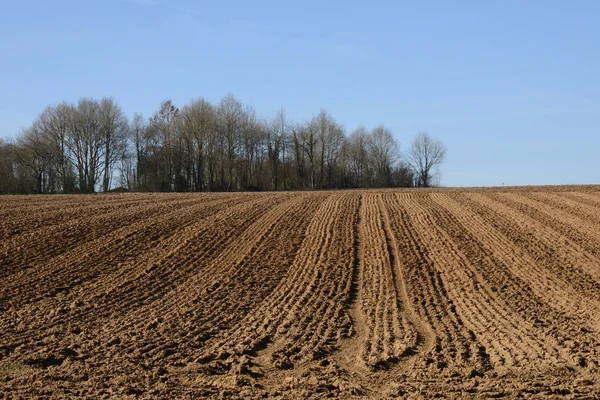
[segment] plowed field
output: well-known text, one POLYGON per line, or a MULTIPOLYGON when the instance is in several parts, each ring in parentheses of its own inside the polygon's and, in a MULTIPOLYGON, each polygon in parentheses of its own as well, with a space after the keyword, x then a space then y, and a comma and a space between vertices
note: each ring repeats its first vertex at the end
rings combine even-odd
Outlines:
POLYGON ((592 398, 600 394, 600 185, 531 188, 406 190, 225 194, 132 194, 77 196, 0 197, 0 398, 39 397, 114 397, 179 398, 218 397, 346 398, 433 397, 549 397, 592 398))

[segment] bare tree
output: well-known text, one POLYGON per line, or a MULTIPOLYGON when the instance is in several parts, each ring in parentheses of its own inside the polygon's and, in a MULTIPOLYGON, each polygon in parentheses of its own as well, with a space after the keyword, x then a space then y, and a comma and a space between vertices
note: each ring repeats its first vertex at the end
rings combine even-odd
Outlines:
POLYGON ((325 184, 325 161, 326 149, 325 149, 329 134, 329 128, 333 121, 333 119, 329 113, 326 110, 322 109, 317 116, 313 117, 313 124, 317 127, 318 135, 318 140, 320 145, 317 154, 318 154, 319 168, 319 184, 320 188, 323 188, 325 184))
MULTIPOLYGON (((18 193, 20 188, 17 186, 18 178, 15 169, 17 163, 15 158, 16 156, 15 147, 13 143, 7 142, 0 138, 0 194, 18 193)), ((21 191, 25 193, 25 190, 21 191)))
POLYGON ((326 185, 329 189, 337 186, 336 181, 338 178, 338 166, 340 159, 342 149, 346 141, 346 138, 343 125, 339 124, 332 118, 328 128, 328 133, 325 139, 325 143, 324 150, 326 185))
POLYGON ((394 138, 390 130, 382 125, 381 125, 372 130, 368 143, 370 162, 372 163, 375 174, 375 182, 378 187, 386 187, 392 185, 392 172, 396 164, 399 160, 399 144, 394 138))
POLYGON ((128 122, 120 107, 113 98, 103 98, 99 105, 99 114, 101 129, 104 139, 104 162, 103 191, 107 193, 110 189, 112 172, 116 162, 122 160, 126 150, 126 144, 128 129, 128 122))
POLYGON ((79 100, 76 108, 71 109, 69 120, 69 150, 73 156, 72 160, 78 174, 79 190, 84 193, 93 193, 101 172, 105 140, 101 127, 100 107, 98 102, 92 99, 84 99, 79 100))
POLYGON ((295 170, 295 188, 303 188, 304 181, 305 177, 306 167, 305 155, 303 137, 303 132, 304 126, 300 124, 293 124, 291 131, 291 147, 295 170))
POLYGON ((360 126, 352 132, 348 141, 348 152, 350 173, 354 180, 352 183, 353 186, 361 187, 370 186, 370 181, 368 171, 369 167, 368 162, 368 148, 370 135, 364 126, 360 126))
POLYGON ((277 112, 276 119, 278 122, 279 127, 278 131, 280 139, 281 159, 282 165, 283 185, 283 189, 287 191, 287 163, 286 156, 287 158, 288 136, 288 129, 287 122, 285 114, 285 110, 282 108, 277 112))
MULTIPOLYGON (((283 151, 283 157, 285 163, 285 142, 286 128, 285 111, 281 108, 267 129, 267 144, 268 154, 273 180, 273 186, 275 191, 278 191, 279 176, 281 160, 280 155, 283 151)), ((284 190, 285 188, 285 174, 284 176, 284 190)))
POLYGON ((171 100, 166 100, 161 103, 161 107, 150 120, 151 129, 158 141, 153 148, 157 155, 161 154, 160 161, 156 159, 157 165, 157 171, 160 175, 161 181, 161 190, 166 191, 173 191, 174 187, 173 158, 173 148, 176 144, 176 139, 174 138, 176 121, 179 113, 179 109, 173 105, 171 100))
POLYGON ((63 102, 55 106, 50 106, 45 109, 34 122, 35 129, 41 132, 53 148, 55 168, 59 177, 59 189, 62 193, 75 191, 75 179, 71 157, 72 155, 69 150, 69 119, 73 112, 74 107, 66 102, 63 102))
POLYGON ((228 94, 221 100, 218 111, 219 115, 219 130, 221 153, 221 187, 230 190, 234 190, 234 178, 233 173, 238 152, 239 143, 242 120, 244 111, 242 105, 232 94, 228 94), (225 169, 227 169, 228 175, 228 182, 226 182, 225 169))
POLYGON ((255 162, 259 155, 261 145, 265 140, 267 134, 267 130, 264 123, 257 118, 255 110, 251 106, 246 106, 241 115, 240 132, 240 143, 238 151, 240 156, 238 164, 238 186, 243 190, 256 186, 250 182, 256 182, 256 173, 255 162))
POLYGON ((399 146, 388 129, 382 125, 370 131, 361 126, 348 137, 343 126, 327 111, 322 110, 310 119, 297 123, 289 123, 282 108, 272 119, 259 118, 252 107, 243 105, 231 94, 227 94, 216 107, 202 98, 190 102, 180 112, 170 100, 164 101, 150 119, 145 122, 141 115, 135 113, 130 127, 120 107, 111 97, 98 100, 85 98, 75 104, 61 103, 46 108, 28 129, 24 130, 14 144, 0 144, 3 156, 0 165, 0 192, 93 192, 98 189, 110 191, 112 175, 131 190, 172 191, 274 190, 388 186, 435 185, 435 172, 444 155, 443 146, 437 158, 432 150, 435 143, 425 134, 413 143, 413 154, 422 154, 424 158, 411 157, 411 169, 400 159, 399 146))
POLYGON ((126 188, 130 191, 136 189, 137 185, 136 166, 136 160, 133 153, 132 155, 132 149, 128 146, 124 146, 126 147, 120 150, 120 156, 116 164, 116 168, 119 173, 119 186, 122 188, 126 188))
POLYGON ((135 154, 135 158, 134 187, 138 190, 140 190, 142 184, 141 179, 145 174, 144 169, 146 149, 145 141, 147 126, 147 124, 142 115, 138 113, 134 113, 129 132, 131 141, 133 143, 135 154))
POLYGON ((216 121, 216 116, 214 107, 207 100, 201 99, 194 100, 183 108, 181 112, 181 125, 182 133, 188 137, 192 142, 193 147, 192 151, 195 153, 193 166, 195 166, 193 177, 195 191, 203 191, 205 186, 205 169, 207 154, 209 150, 209 145, 210 135, 214 132, 216 121))
POLYGON ((319 128, 317 119, 315 119, 306 123, 301 129, 300 133, 304 151, 309 162, 310 174, 310 185, 311 191, 315 189, 315 174, 316 167, 315 163, 318 150, 319 139, 318 134, 319 128))
POLYGON ((21 164, 27 167, 31 172, 36 181, 36 186, 35 193, 43 193, 47 192, 50 168, 54 157, 54 153, 50 142, 44 135, 42 131, 35 125, 22 132, 15 148, 16 155, 21 164))
POLYGON ((408 158, 411 166, 414 170, 417 177, 419 186, 429 187, 432 183, 432 168, 440 165, 445 160, 446 149, 444 145, 441 141, 431 138, 428 133, 424 132, 417 134, 411 145, 408 154, 408 158))

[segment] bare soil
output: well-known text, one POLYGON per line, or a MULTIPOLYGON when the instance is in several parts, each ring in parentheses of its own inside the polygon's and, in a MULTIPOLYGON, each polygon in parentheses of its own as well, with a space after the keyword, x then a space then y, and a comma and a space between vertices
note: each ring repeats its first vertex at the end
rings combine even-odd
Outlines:
POLYGON ((322 192, 221 194, 119 194, 83 196, 0 197, 0 398, 322 398, 327 397, 350 398, 600 398, 600 185, 477 189, 377 190, 322 192))

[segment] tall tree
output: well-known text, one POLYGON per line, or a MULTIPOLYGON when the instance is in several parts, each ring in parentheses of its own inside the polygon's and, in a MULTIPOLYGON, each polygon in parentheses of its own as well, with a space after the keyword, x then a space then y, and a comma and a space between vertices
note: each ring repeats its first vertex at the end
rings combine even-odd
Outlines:
POLYGON ((48 188, 50 169, 55 157, 51 144, 43 132, 35 124, 23 132, 18 140, 15 150, 19 161, 23 165, 30 171, 36 182, 36 186, 35 193, 46 193, 48 188))
POLYGON ((314 117, 313 122, 318 131, 319 151, 318 150, 319 184, 320 188, 324 188, 325 184, 325 168, 326 146, 328 140, 329 132, 330 127, 332 123, 332 118, 328 112, 322 109, 317 116, 314 117))
POLYGON ((309 165, 310 171, 310 186, 311 190, 315 189, 316 163, 319 141, 319 120, 315 118, 304 125, 301 130, 301 138, 304 152, 305 152, 309 165))
POLYGON ((371 184, 368 171, 368 159, 369 133, 364 126, 360 126, 351 133, 348 142, 348 152, 350 173, 352 177, 352 185, 358 187, 367 187, 371 184))
POLYGON ((369 140, 369 147, 370 159, 373 165, 375 174, 375 182, 378 187, 392 186, 392 171, 399 158, 399 145, 392 135, 391 131, 382 125, 381 125, 372 130, 369 140))
POLYGON ((238 166, 239 188, 243 190, 254 187, 257 180, 255 165, 257 159, 259 155, 261 144, 265 142, 266 132, 265 124, 257 118, 255 111, 252 107, 246 106, 241 115, 240 132, 239 159, 238 166))
MULTIPOLYGON (((90 193, 96 190, 111 190, 113 175, 118 176, 119 184, 132 190, 157 191, 210 191, 303 189, 386 186, 400 186, 413 184, 432 185, 431 176, 445 153, 445 148, 440 152, 441 157, 429 157, 432 153, 425 151, 423 169, 427 172, 417 173, 421 164, 414 162, 419 157, 412 157, 410 167, 399 158, 399 146, 388 129, 381 125, 370 132, 361 126, 349 136, 331 114, 323 109, 309 120, 295 123, 288 121, 283 108, 271 119, 259 118, 252 107, 243 105, 231 94, 227 94, 216 107, 202 98, 191 101, 180 110, 169 100, 162 102, 158 111, 147 121, 139 114, 134 114, 130 127, 119 105, 111 97, 98 100, 83 98, 75 104, 62 103, 46 108, 29 128, 25 129, 16 142, 0 145, 4 157, 0 166, 0 191, 41 192, 75 192, 90 193)), ((428 145, 431 140, 426 136, 413 144, 413 155, 422 149, 436 148, 428 145)))
POLYGON ((101 172, 105 138, 101 129, 101 124, 100 107, 98 102, 92 99, 85 98, 78 101, 77 107, 71 110, 69 121, 69 149, 73 157, 73 162, 76 168, 78 177, 79 190, 84 193, 93 193, 101 172))
POLYGON ((162 102, 160 108, 153 116, 150 120, 152 132, 155 136, 155 142, 157 138, 159 142, 153 144, 155 155, 161 158, 156 160, 157 166, 157 171, 161 179, 160 186, 160 190, 169 192, 174 190, 174 179, 173 150, 177 143, 175 136, 176 120, 179 113, 179 109, 173 105, 170 99, 162 102))
POLYGON ((64 193, 73 192, 75 189, 75 177, 73 170, 72 155, 69 150, 69 141, 70 137, 69 124, 69 119, 75 111, 73 106, 65 102, 63 102, 55 106, 48 106, 36 119, 33 124, 37 130, 41 131, 52 147, 55 154, 54 162, 59 182, 58 181, 59 190, 64 193))
POLYGON ((215 128, 216 122, 216 115, 214 107, 206 100, 200 98, 191 102, 182 109, 181 114, 182 133, 190 138, 193 146, 192 150, 195 154, 194 161, 195 170, 194 171, 194 191, 204 191, 206 184, 205 180, 206 173, 205 171, 207 154, 210 150, 209 142, 215 128))
POLYGON ((416 135, 412 143, 408 153, 408 159, 417 176, 419 186, 430 187, 432 178, 432 169, 440 164, 444 161, 446 153, 446 149, 443 143, 439 140, 431 138, 428 133, 423 132, 416 135))
POLYGON ((282 167, 283 189, 287 191, 287 171, 288 167, 287 164, 288 140, 288 127, 285 111, 282 107, 277 113, 275 119, 277 122, 278 128, 277 130, 279 134, 280 142, 281 159, 282 167))
MULTIPOLYGON (((20 192, 17 182, 18 182, 18 177, 16 176, 15 169, 17 165, 17 161, 15 158, 15 153, 14 144, 3 140, 0 137, 0 194, 11 194, 20 192)), ((26 192, 24 189, 22 192, 26 192)))
POLYGON ((326 187, 331 188, 338 186, 337 178, 341 153, 346 140, 343 125, 338 124, 332 117, 328 127, 328 133, 325 139, 325 146, 323 147, 324 153, 324 165, 325 171, 326 187))
POLYGON ((129 132, 130 140, 133 144, 135 155, 135 173, 134 171, 135 180, 134 185, 137 191, 142 189, 142 177, 146 175, 145 168, 145 160, 147 151, 145 138, 147 137, 146 132, 147 128, 147 124, 142 115, 138 113, 134 113, 129 132))
POLYGON ((221 147, 221 187, 230 191, 235 188, 234 175, 235 165, 237 158, 240 139, 240 132, 244 111, 240 102, 232 94, 228 94, 221 100, 218 111, 219 115, 219 131, 221 147), (229 174, 225 178, 225 169, 229 174))
POLYGON ((304 188, 305 186, 306 161, 305 156, 304 134, 305 126, 301 124, 294 124, 291 129, 292 133, 291 138, 291 146, 293 151, 292 155, 294 162, 295 172, 295 188, 304 188))
POLYGON ((111 183, 111 177, 115 163, 121 159, 126 149, 127 144, 128 122, 122 111, 121 107, 117 104, 113 98, 104 98, 100 101, 99 108, 99 114, 101 129, 104 139, 104 163, 103 186, 103 192, 109 192, 111 183))
MULTIPOLYGON (((285 111, 281 108, 271 122, 269 127, 267 127, 267 146, 269 162, 271 169, 274 190, 277 191, 279 187, 279 180, 281 160, 280 156, 283 152, 284 164, 285 162, 285 142, 286 128, 285 111)), ((285 172, 284 174, 284 190, 285 188, 285 172)))

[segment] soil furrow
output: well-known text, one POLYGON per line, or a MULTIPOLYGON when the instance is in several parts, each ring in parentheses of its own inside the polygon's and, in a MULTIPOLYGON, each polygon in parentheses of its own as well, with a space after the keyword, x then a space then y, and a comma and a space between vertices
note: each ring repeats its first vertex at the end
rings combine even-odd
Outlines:
POLYGON ((433 368, 439 371, 445 369, 451 365, 460 365, 471 361, 479 352, 479 348, 474 343, 475 351, 469 345, 475 338, 475 334, 466 328, 444 286, 440 273, 435 267, 435 263, 423 241, 413 218, 407 206, 414 201, 414 195, 391 194, 383 197, 390 214, 390 228, 397 239, 398 253, 403 268, 409 300, 419 317, 429 325, 435 335, 433 348, 427 349, 417 364, 418 368, 433 368))
POLYGON ((0 398, 437 398, 498 398, 503 397, 592 398, 599 392, 600 350, 600 186, 549 186, 545 187, 449 189, 431 188, 300 192, 200 194, 196 193, 132 194, 0 197, 0 398))
MULTIPOLYGON (((387 207, 383 201, 381 196, 378 196, 378 205, 387 247, 387 253, 389 260, 389 265, 398 313, 408 320, 416 332, 416 336, 413 343, 409 345, 403 342, 404 348, 399 356, 408 358, 406 362, 416 358, 428 351, 433 347, 435 336, 430 326, 422 321, 415 312, 408 297, 405 280, 403 274, 403 267, 398 249, 397 241, 390 227, 390 219, 387 207)), ((409 324, 401 324, 405 326, 409 324)))
POLYGON ((593 298, 598 298, 600 279, 600 253, 594 249, 600 250, 600 243, 582 238, 580 233, 531 207, 522 203, 513 201, 505 196, 494 195, 482 196, 474 194, 468 196, 480 202, 484 202, 494 208, 494 212, 508 217, 519 230, 513 233, 516 239, 531 248, 531 252, 537 260, 552 268, 557 276, 562 276, 579 290, 584 290, 593 298), (517 232, 523 236, 518 238, 517 232))
POLYGON ((427 195, 418 200, 407 204, 412 219, 417 223, 416 230, 421 233, 437 269, 442 273, 442 280, 447 286, 447 290, 464 322, 476 334, 477 340, 483 344, 495 369, 518 367, 522 368, 530 365, 531 361, 538 359, 543 352, 545 342, 538 341, 530 332, 531 327, 525 321, 514 318, 507 310, 507 305, 502 301, 494 297, 486 283, 471 264, 467 255, 461 251, 452 237, 460 236, 448 215, 436 214, 427 195))

